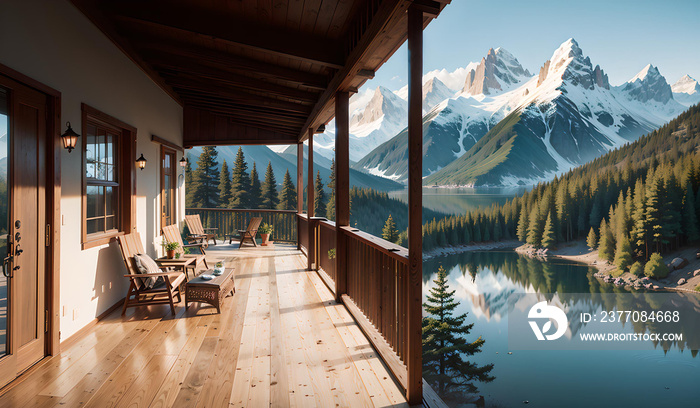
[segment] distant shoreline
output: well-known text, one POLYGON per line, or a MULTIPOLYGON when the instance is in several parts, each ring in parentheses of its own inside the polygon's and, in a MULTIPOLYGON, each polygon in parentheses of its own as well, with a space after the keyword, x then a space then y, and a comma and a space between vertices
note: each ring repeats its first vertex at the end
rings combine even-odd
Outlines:
POLYGON ((454 255, 467 252, 476 251, 487 251, 497 249, 511 249, 515 250, 517 247, 522 245, 522 243, 516 240, 506 240, 508 241, 487 242, 476 244, 470 244, 444 247, 436 248, 423 253, 423 260, 426 260, 442 256, 454 255))
MULTIPOLYGON (((633 286, 632 283, 639 278, 627 272, 617 275, 617 267, 613 264, 598 257, 598 250, 591 251, 583 240, 563 244, 558 247, 547 252, 548 257, 578 262, 597 269, 596 278, 600 280, 609 275, 622 278, 627 283, 623 286, 633 286)), ((700 284, 700 273, 694 275, 695 271, 700 270, 700 261, 695 256, 697 249, 693 247, 686 247, 663 256, 664 263, 668 264, 675 258, 679 257, 688 260, 688 265, 680 269, 671 271, 666 278, 658 280, 651 280, 653 290, 671 290, 698 293, 694 288, 700 284), (682 284, 677 283, 682 279, 687 280, 682 284)), ((533 246, 521 243, 514 251, 527 256, 533 257, 533 246)))

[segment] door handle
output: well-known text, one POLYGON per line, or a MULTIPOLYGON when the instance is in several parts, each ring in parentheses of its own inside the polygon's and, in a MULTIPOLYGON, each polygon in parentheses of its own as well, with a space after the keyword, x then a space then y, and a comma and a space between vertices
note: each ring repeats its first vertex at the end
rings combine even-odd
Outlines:
POLYGON ((12 274, 10 270, 9 271, 11 260, 12 262, 13 258, 10 254, 10 256, 5 257, 3 261, 2 270, 3 275, 7 278, 11 278, 12 274))

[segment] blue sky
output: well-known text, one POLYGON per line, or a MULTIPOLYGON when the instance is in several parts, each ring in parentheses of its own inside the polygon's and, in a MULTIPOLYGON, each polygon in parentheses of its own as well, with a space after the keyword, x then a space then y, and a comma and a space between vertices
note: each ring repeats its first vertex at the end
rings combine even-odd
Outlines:
MULTIPOLYGON (((502 47, 511 52, 525 68, 535 73, 561 43, 571 37, 575 38, 594 65, 599 64, 609 76, 612 85, 617 85, 631 78, 648 63, 655 65, 671 84, 687 73, 700 81, 700 0, 596 0, 582 1, 560 0, 453 0, 439 17, 429 25, 424 34, 424 72, 444 68, 450 71, 481 59, 491 47, 502 47)), ((407 55, 405 44, 378 72, 374 80, 368 82, 363 88, 383 85, 394 90, 404 85, 407 71, 407 55)))

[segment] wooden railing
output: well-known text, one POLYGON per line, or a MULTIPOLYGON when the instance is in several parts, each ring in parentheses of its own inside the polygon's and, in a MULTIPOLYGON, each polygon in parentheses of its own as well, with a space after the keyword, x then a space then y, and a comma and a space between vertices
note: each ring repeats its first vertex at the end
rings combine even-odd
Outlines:
POLYGON ((199 214, 204 228, 218 228, 217 235, 222 236, 225 234, 235 234, 237 230, 246 229, 251 218, 254 217, 263 217, 263 223, 267 223, 274 228, 271 238, 274 241, 285 242, 297 242, 297 228, 296 211, 290 210, 256 209, 234 209, 212 208, 186 208, 186 215, 199 214))
POLYGON ((304 223, 300 230, 302 245, 307 245, 309 232, 308 222, 311 222, 312 251, 315 268, 328 287, 336 294, 338 274, 336 234, 341 233, 345 236, 347 255, 346 269, 347 291, 340 298, 404 388, 408 386, 408 368, 407 364, 409 352, 422 352, 408 349, 408 305, 409 299, 408 250, 398 245, 351 227, 343 227, 337 228, 335 223, 324 219, 301 216, 300 220, 304 223))
POLYGON ((336 258, 337 254, 336 241, 336 225, 334 221, 321 220, 317 220, 317 235, 319 239, 318 248, 316 255, 318 262, 319 272, 324 272, 326 276, 321 275, 324 279, 329 287, 335 292, 335 283, 337 279, 336 270, 336 258))
POLYGON ((308 257, 309 239, 308 228, 308 224, 309 220, 306 214, 297 214, 298 243, 299 247, 308 257))
POLYGON ((342 297, 344 303, 356 319, 401 384, 407 388, 408 374, 407 360, 409 352, 422 352, 408 349, 408 305, 409 299, 408 250, 390 242, 350 227, 344 227, 340 229, 346 237, 347 249, 347 294, 342 297))

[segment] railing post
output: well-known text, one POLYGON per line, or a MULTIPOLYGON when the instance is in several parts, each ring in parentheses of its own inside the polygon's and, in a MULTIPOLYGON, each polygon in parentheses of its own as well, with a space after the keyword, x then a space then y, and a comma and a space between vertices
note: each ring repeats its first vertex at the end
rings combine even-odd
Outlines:
POLYGON ((336 231, 336 300, 340 302, 341 296, 347 292, 347 265, 348 261, 347 252, 346 237, 342 230, 342 226, 349 226, 350 207, 349 188, 349 92, 337 92, 335 96, 335 121, 336 125, 335 154, 336 158, 335 167, 336 174, 335 185, 336 231))
POLYGON ((406 363, 407 367, 407 399, 410 405, 422 404, 422 284, 422 150, 423 146, 422 127, 422 82, 423 60, 423 12, 413 5, 408 8, 408 158, 409 165, 408 178, 408 208, 409 216, 408 237, 409 275, 407 315, 408 330, 406 363))
POLYGON ((307 198, 308 233, 309 244, 307 250, 307 269, 311 271, 314 267, 313 262, 315 258, 315 248, 316 244, 314 238, 314 227, 311 218, 314 217, 314 193, 313 144, 313 138, 314 132, 312 128, 308 128, 308 167, 307 198))
POLYGON ((298 215, 303 212, 303 143, 299 142, 297 145, 297 215, 296 219, 297 225, 297 249, 301 250, 300 230, 301 228, 300 220, 298 215))

